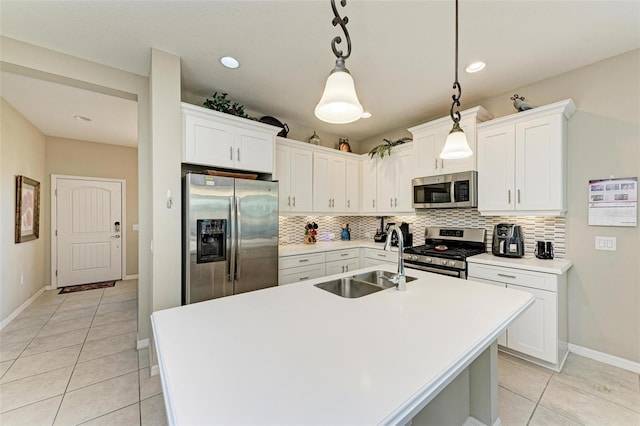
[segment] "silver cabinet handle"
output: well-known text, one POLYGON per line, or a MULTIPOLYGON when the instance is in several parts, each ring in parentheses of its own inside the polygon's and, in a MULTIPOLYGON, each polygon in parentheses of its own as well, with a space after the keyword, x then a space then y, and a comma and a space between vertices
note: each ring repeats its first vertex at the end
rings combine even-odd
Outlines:
POLYGON ((110 238, 117 238, 115 239, 120 238, 121 238, 120 235, 115 235, 110 238))
POLYGON ((394 198, 394 207, 397 207, 397 198, 394 198))
POLYGON ((504 274, 498 273, 497 275, 501 277, 509 278, 514 279, 516 279, 516 276, 504 274))
POLYGON ((444 169, 444 159, 441 159, 441 169, 444 169))
POLYGON ((390 198, 390 207, 393 207, 393 198, 390 198))
POLYGON ((349 267, 347 264, 346 266, 345 269, 346 267, 346 272, 349 272, 349 267))
POLYGON ((230 147, 230 160, 233 161, 233 147, 230 147))
POLYGON ((377 207, 376 206, 375 203, 375 198, 374 200, 373 198, 372 203, 373 208, 377 207))
POLYGON ((511 202, 511 192, 512 191, 508 190, 508 204, 512 203, 511 202))
POLYGON ((520 189, 518 189, 517 192, 517 201, 519 205, 521 203, 520 198, 520 189))
POLYGON ((307 280, 310 278, 307 276, 303 277, 301 277, 300 276, 299 281, 307 280))
POLYGON ((343 274, 345 271, 345 267, 346 266, 342 265, 342 270, 343 274))
POLYGON ((331 199, 329 199, 328 202, 328 207, 331 207, 331 199))
POLYGON ((347 200, 347 208, 350 208, 350 200, 347 200))
POLYGON ((297 206, 296 205, 296 198, 297 197, 293 196, 293 207, 297 206))
POLYGON ((433 159, 435 160, 435 168, 437 171, 438 167, 438 160, 437 158, 433 159))
POLYGON ((240 159, 240 150, 238 147, 237 152, 237 159, 236 159, 239 163, 240 159))
POLYGON ((376 256, 382 257, 386 257, 386 255, 384 254, 379 254, 376 256))
POLYGON ((342 253, 341 255, 342 257, 347 256, 350 254, 348 253, 342 253))
POLYGON ((300 261, 301 263, 303 262, 307 262, 310 260, 308 259, 299 259, 299 263, 300 261))
POLYGON ((291 206, 291 196, 288 196, 288 206, 291 206))

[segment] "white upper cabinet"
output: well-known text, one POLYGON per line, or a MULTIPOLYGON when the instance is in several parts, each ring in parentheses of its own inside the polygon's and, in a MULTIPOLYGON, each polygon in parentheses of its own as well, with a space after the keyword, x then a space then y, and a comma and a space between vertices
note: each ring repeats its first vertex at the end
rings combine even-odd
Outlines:
POLYGON ((295 142, 287 142, 287 140, 282 138, 277 138, 276 151, 276 168, 274 176, 279 182, 279 204, 280 212, 312 212, 313 173, 313 151, 292 145, 302 145, 295 142))
POLYGON ((361 181, 361 213, 382 213, 386 214, 409 213, 414 212, 411 200, 412 193, 411 180, 416 176, 413 143, 409 143, 393 149, 391 156, 371 159, 363 155, 361 181))
POLYGON ((266 173, 273 173, 275 136, 281 129, 273 126, 188 104, 182 102, 182 121, 183 129, 182 152, 182 162, 201 165, 266 173))
POLYGON ((346 209, 346 158, 331 153, 319 152, 314 152, 313 157, 313 212, 344 212, 346 209))
POLYGON ((461 118, 460 125, 466 136, 474 155, 468 158, 452 160, 445 160, 438 158, 453 124, 450 116, 445 117, 422 124, 408 129, 412 134, 415 154, 415 171, 418 177, 422 177, 460 172, 472 170, 477 170, 476 143, 476 123, 491 119, 493 117, 484 107, 478 106, 461 112, 461 118))
POLYGON ((478 125, 478 209, 482 215, 525 215, 556 216, 563 215, 567 212, 566 193, 566 181, 567 121, 575 111, 575 105, 571 99, 560 102, 514 114, 478 125))

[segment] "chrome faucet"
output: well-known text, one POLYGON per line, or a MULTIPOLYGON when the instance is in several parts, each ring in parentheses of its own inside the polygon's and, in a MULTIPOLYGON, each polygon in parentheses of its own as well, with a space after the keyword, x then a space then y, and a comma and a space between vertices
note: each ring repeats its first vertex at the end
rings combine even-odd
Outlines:
POLYGON ((392 236, 395 231, 398 237, 398 269, 397 274, 391 277, 390 281, 395 284, 398 291, 406 291, 406 277, 404 267, 404 261, 403 257, 404 245, 403 234, 399 227, 394 224, 388 229, 387 236, 384 247, 385 251, 391 251, 391 244, 392 236))

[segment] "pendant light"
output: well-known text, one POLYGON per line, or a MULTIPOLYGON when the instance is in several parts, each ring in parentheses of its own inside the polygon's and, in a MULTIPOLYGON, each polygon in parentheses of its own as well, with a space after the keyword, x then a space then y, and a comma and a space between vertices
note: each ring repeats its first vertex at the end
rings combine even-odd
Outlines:
MULTIPOLYGON (((334 15, 331 25, 335 26, 339 24, 343 31, 347 42, 347 52, 345 56, 342 50, 337 50, 336 45, 342 42, 341 36, 336 36, 331 42, 332 51, 337 58, 335 67, 331 72, 327 79, 324 91, 320 100, 315 109, 315 115, 321 120, 329 123, 338 124, 344 124, 353 122, 362 117, 363 112, 363 108, 358 99, 355 89, 354 80, 345 66, 345 60, 351 55, 351 42, 349 34, 346 28, 348 21, 348 17, 340 18, 335 4, 335 0, 331 0, 331 4, 334 15)), ((340 0, 342 7, 346 6, 346 0, 340 0)))
POLYGON ((454 107, 460 107, 461 87, 458 78, 458 0, 455 0, 455 19, 455 80, 452 87, 458 91, 452 95, 453 101, 450 110, 450 115, 454 123, 452 129, 446 139, 445 144, 439 157, 443 159, 458 159, 470 157, 473 153, 468 143, 465 135, 459 124, 461 117, 460 113, 457 109, 454 114, 454 107))

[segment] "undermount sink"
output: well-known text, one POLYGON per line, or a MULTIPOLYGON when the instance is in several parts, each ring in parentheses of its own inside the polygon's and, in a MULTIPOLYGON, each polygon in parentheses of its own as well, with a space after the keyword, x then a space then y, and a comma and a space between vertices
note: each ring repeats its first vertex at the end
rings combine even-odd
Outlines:
MULTIPOLYGON (((321 289, 345 298, 357 298, 380 291, 396 286, 389 280, 394 274, 390 272, 377 270, 349 277, 341 278, 316 284, 314 285, 321 289)), ((417 278, 411 277, 406 277, 407 283, 417 278)))
MULTIPOLYGON (((353 276, 353 278, 367 282, 381 287, 388 288, 395 286, 395 284, 390 281, 391 277, 395 275, 394 273, 382 270, 375 270, 353 276)), ((408 276, 405 276, 406 282, 410 282, 415 280, 416 278, 408 276)))

